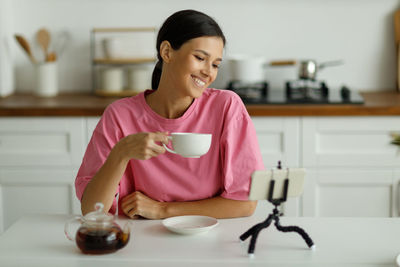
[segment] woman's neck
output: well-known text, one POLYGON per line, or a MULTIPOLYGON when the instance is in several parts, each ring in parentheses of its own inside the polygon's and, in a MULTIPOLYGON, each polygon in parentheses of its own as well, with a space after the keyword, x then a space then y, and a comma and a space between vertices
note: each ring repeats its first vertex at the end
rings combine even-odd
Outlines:
POLYGON ((146 101, 152 110, 161 116, 165 118, 171 119, 175 119, 181 117, 194 101, 194 98, 187 96, 184 97, 174 94, 173 90, 168 90, 160 86, 156 91, 146 96, 146 101))

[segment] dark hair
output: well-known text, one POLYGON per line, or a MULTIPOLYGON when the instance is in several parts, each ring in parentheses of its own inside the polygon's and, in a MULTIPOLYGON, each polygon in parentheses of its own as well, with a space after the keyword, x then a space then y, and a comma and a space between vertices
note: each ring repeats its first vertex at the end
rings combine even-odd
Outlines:
POLYGON ((184 43, 192 39, 204 36, 215 36, 220 37, 225 45, 226 41, 225 37, 221 29, 215 20, 209 16, 201 12, 193 10, 183 10, 175 13, 166 19, 158 33, 156 45, 158 62, 157 62, 152 75, 152 89, 157 89, 160 81, 162 69, 162 59, 160 53, 160 45, 165 40, 169 42, 174 50, 178 50, 184 43))

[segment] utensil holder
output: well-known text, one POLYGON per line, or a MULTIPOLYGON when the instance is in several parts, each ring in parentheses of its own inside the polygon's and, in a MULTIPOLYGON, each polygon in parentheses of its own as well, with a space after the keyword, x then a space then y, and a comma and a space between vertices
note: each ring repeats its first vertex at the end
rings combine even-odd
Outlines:
POLYGON ((45 63, 40 63, 35 66, 36 68, 36 89, 35 94, 41 97, 49 97, 56 96, 58 93, 58 81, 57 66, 57 62, 47 62, 45 63))

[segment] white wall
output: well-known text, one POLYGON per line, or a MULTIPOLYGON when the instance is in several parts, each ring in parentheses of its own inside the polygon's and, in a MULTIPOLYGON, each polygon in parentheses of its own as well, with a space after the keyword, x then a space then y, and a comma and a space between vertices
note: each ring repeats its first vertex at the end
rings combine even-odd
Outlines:
MULTIPOLYGON (((13 26, 12 32, 22 33, 32 40, 38 28, 45 26, 52 32, 67 30, 72 34, 72 41, 59 61, 59 75, 61 91, 89 91, 91 86, 89 35, 91 29, 95 27, 116 27, 159 26, 168 15, 177 10, 191 8, 206 12, 217 20, 225 32, 228 42, 225 55, 240 53, 265 56, 268 60, 279 59, 315 59, 321 62, 334 59, 343 59, 346 65, 324 69, 318 76, 333 87, 345 84, 356 90, 382 90, 395 88, 395 54, 393 20, 393 12, 400 7, 398 0, 212 0, 195 1, 191 0, 51 0, 13 0, 11 22, 13 26)), ((26 57, 14 41, 16 88, 20 91, 30 90, 34 87, 33 70, 26 57)), ((266 70, 266 76, 273 87, 282 87, 285 79, 295 79, 296 73, 294 67, 282 67, 266 70)), ((226 66, 223 66, 215 87, 222 87, 229 78, 226 66)))
POLYGON ((0 63, 0 97, 9 95, 13 93, 15 88, 14 81, 14 73, 12 67, 13 62, 12 53, 12 34, 11 29, 13 28, 11 22, 12 24, 11 13, 12 9, 9 0, 0 0, 0 63))

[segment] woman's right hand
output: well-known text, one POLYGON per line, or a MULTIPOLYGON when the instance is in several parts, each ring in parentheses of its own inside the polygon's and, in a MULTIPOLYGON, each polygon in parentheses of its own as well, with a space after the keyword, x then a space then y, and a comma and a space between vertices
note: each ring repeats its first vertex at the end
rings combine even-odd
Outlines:
POLYGON ((123 157, 123 159, 127 160, 134 159, 145 160, 159 155, 165 153, 165 149, 160 143, 168 144, 168 133, 164 132, 148 132, 150 133, 143 132, 145 133, 140 133, 129 135, 123 138, 116 144, 112 150, 114 152, 118 155, 123 157))

